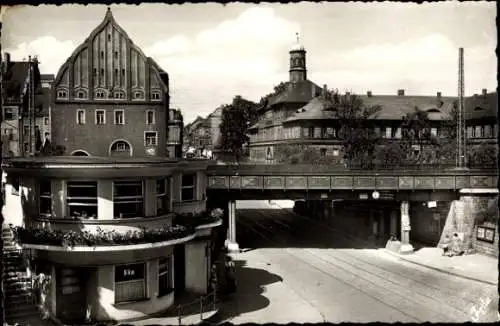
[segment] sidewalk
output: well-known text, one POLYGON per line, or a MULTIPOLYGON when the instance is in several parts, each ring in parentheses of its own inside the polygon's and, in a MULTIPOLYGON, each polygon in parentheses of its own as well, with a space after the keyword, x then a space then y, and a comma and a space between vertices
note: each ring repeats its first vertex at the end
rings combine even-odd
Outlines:
POLYGON ((498 285, 498 259, 484 255, 476 254, 448 257, 442 255, 442 249, 434 247, 424 247, 410 254, 400 254, 387 249, 382 249, 394 256, 399 257, 399 259, 446 273, 464 278, 473 280, 492 285, 498 285))

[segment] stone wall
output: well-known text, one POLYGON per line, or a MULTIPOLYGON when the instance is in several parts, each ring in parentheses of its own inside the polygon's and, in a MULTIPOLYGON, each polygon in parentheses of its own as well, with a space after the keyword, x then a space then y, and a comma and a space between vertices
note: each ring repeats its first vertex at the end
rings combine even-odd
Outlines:
POLYGON ((480 225, 476 225, 472 239, 472 244, 475 252, 498 258, 499 254, 499 250, 498 237, 499 237, 498 230, 498 223, 485 222, 480 225), (491 243, 477 239, 477 230, 478 226, 482 226, 491 227, 495 228, 494 241, 495 242, 491 243))

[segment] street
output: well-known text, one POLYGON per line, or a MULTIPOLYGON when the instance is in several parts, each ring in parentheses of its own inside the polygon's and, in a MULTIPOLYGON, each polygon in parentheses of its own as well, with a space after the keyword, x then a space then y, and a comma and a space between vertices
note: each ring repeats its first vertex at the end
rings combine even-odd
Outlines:
POLYGON ((236 324, 249 322, 266 323, 310 322, 461 322, 471 321, 473 311, 485 296, 496 298, 496 287, 450 275, 402 261, 375 246, 367 246, 347 237, 323 223, 293 214, 289 210, 270 205, 276 209, 238 209, 237 214, 237 240, 243 252, 234 255, 238 283, 237 292, 232 299, 224 302, 221 311, 221 320, 226 320, 236 324))

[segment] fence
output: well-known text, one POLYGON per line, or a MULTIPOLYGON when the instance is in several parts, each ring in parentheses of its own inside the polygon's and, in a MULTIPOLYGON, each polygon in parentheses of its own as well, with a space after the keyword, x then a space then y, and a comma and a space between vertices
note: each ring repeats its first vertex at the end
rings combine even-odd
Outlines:
MULTIPOLYGON (((216 310, 217 302, 217 298, 216 291, 213 291, 189 303, 177 306, 177 311, 178 325, 182 325, 182 320, 189 316, 199 314, 200 324, 204 319, 204 315, 208 312, 216 310)), ((188 324, 194 324, 191 319, 188 324)))

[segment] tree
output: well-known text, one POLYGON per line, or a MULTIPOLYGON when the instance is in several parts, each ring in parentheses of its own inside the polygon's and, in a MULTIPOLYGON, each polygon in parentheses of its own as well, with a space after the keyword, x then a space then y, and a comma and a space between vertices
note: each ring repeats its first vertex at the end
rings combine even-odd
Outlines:
POLYGON ((248 145, 249 139, 247 132, 248 128, 257 121, 257 104, 251 101, 246 100, 240 96, 236 96, 230 104, 223 106, 222 113, 222 121, 220 125, 221 134, 219 148, 225 151, 231 152, 239 163, 244 145, 248 145))
POLYGON ((333 91, 327 91, 326 95, 327 107, 326 109, 336 111, 339 122, 340 128, 338 135, 344 150, 344 159, 348 165, 360 165, 363 167, 370 166, 373 160, 374 151, 379 141, 379 137, 371 127, 366 123, 369 117, 381 109, 378 105, 369 107, 365 107, 361 98, 353 94, 340 95, 337 90, 333 91))

